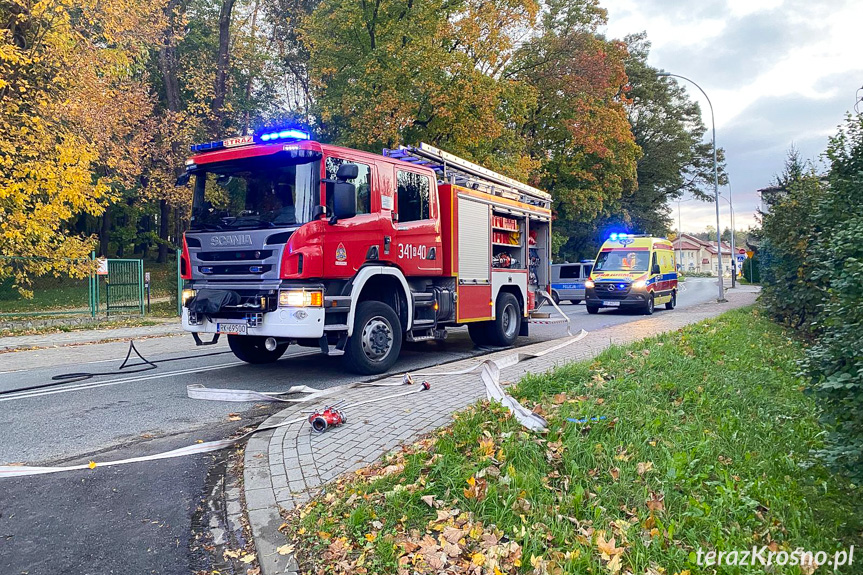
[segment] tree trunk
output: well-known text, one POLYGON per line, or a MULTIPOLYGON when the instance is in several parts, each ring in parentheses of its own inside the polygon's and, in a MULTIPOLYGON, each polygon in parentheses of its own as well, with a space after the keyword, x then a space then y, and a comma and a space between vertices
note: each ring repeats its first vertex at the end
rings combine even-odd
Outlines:
MULTIPOLYGON (((250 71, 245 91, 245 101, 246 109, 243 134, 248 134, 250 126, 250 110, 249 103, 251 95, 251 91, 254 78, 254 73, 250 71)), ((257 24, 257 19, 259 8, 259 0, 255 0, 251 21, 251 41, 255 43, 255 36, 257 24)))
POLYGON ((99 255, 102 257, 108 257, 109 237, 111 226, 111 215, 110 206, 107 206, 102 216, 101 227, 99 235, 99 255))
POLYGON ((179 0, 170 0, 165 8, 167 26, 163 33, 162 44, 159 51, 159 67, 162 75, 166 97, 167 107, 172 112, 178 112, 181 107, 179 85, 177 77, 177 61, 176 48, 174 39, 176 19, 174 14, 179 0))
POLYGON ((233 7, 236 0, 223 0, 221 7, 219 19, 219 41, 216 65, 216 72, 214 96, 211 108, 213 115, 213 128, 214 136, 221 126, 223 110, 226 94, 226 81, 229 63, 230 29, 233 7))
POLYGON ((167 260, 168 244, 169 222, 170 210, 167 201, 163 199, 164 200, 160 200, 160 210, 159 233, 160 240, 157 261, 164 264, 167 260))

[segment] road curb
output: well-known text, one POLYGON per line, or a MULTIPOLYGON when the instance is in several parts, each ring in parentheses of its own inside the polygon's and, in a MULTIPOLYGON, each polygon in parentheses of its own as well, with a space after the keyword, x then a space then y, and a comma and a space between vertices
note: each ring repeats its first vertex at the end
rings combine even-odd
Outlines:
MULTIPOLYGON (((453 413, 485 397, 485 389, 476 373, 462 376, 447 378, 444 390, 419 405, 412 399, 366 405, 356 413, 348 414, 350 429, 345 428, 311 436, 307 427, 299 423, 262 433, 250 439, 245 451, 244 485, 249 523, 252 531, 263 575, 296 574, 299 568, 293 555, 279 555, 277 549, 286 543, 285 536, 277 529, 283 522, 282 513, 306 502, 330 481, 342 474, 364 467, 398 446, 446 424, 453 413), (410 425, 393 424, 393 413, 410 412, 410 425)), ((527 373, 543 373, 560 365, 593 357, 612 345, 625 344, 715 317, 726 311, 754 303, 759 290, 746 290, 730 294, 726 303, 710 302, 675 312, 658 314, 625 324, 626 329, 615 326, 595 330, 576 345, 505 369, 505 380, 516 381, 527 373)), ((356 395, 371 396, 392 391, 378 388, 341 388, 330 396, 352 401, 356 395)), ((512 354, 512 348, 447 364, 447 369, 454 371, 498 356, 512 354)), ((278 412, 260 425, 271 425, 292 419, 310 406, 293 406, 278 412)), ((554 340, 541 342, 518 348, 519 352, 529 353, 553 346, 554 340)))

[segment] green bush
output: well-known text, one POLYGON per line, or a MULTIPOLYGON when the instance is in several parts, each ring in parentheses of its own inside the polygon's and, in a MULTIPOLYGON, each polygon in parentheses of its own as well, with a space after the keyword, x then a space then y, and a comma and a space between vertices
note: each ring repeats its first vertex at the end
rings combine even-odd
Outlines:
POLYGON ((863 116, 851 117, 831 140, 825 155, 831 166, 825 182, 812 172, 806 173, 793 153, 779 182, 782 191, 770 204, 770 211, 764 216, 763 239, 760 251, 764 304, 774 317, 799 329, 814 340, 803 362, 804 373, 810 378, 810 388, 820 401, 822 419, 830 428, 827 445, 817 453, 828 463, 859 481, 863 481, 863 331, 860 327, 863 322, 863 116))
POLYGON ((760 271, 761 263, 757 254, 754 254, 752 258, 745 260, 742 266, 742 273, 745 280, 750 283, 755 284, 761 283, 761 275, 760 271))
POLYGON ((863 331, 860 327, 863 322, 863 115, 848 122, 843 130, 831 140, 827 155, 831 164, 829 183, 814 218, 816 233, 809 259, 813 280, 825 287, 820 313, 814 326, 819 336, 807 355, 806 369, 813 382, 813 389, 825 409, 824 418, 833 428, 828 445, 821 455, 834 466, 848 472, 858 480, 863 481, 863 331))

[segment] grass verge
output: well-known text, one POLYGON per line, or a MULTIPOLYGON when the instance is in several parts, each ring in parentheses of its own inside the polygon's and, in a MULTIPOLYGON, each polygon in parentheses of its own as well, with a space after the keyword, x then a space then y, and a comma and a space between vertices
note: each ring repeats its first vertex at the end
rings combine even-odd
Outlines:
MULTIPOLYGON (((548 374, 527 376, 511 391, 523 404, 543 412, 549 423, 548 434, 528 434, 498 405, 480 403, 456 415, 454 424, 388 457, 379 464, 338 480, 323 495, 293 513, 284 528, 305 573, 629 573, 641 575, 717 573, 717 568, 697 566, 697 551, 739 551, 766 546, 770 552, 805 550, 831 552, 861 542, 860 488, 843 483, 812 461, 808 454, 822 442, 815 405, 795 373, 802 346, 755 310, 745 309, 633 345, 611 348, 592 361, 571 364, 548 374), (578 424, 566 419, 605 418, 578 424)), ((764 565, 718 568, 724 573, 766 573, 764 565)), ((812 567, 774 567, 775 573, 812 573, 812 567)), ((858 565, 834 573, 852 574, 858 565)))

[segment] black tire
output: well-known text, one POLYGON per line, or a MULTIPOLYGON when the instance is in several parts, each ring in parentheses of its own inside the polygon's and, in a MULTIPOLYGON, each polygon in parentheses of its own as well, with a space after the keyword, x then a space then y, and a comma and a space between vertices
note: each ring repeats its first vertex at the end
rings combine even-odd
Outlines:
POLYGON ((559 305, 560 301, 560 299, 558 293, 554 291, 551 292, 552 298, 555 304, 559 305))
POLYGON ((568 300, 571 302, 571 304, 576 305, 580 304, 582 300, 576 299, 575 299, 568 300))
POLYGON ((275 350, 271 351, 267 350, 264 344, 266 337, 260 336, 245 336, 228 334, 228 343, 231 350, 239 360, 252 364, 263 364, 272 363, 276 361, 284 354, 288 347, 288 344, 282 344, 277 346, 275 350))
POLYGON ((648 300, 643 312, 646 315, 652 315, 655 309, 655 305, 654 294, 650 293, 648 297, 648 300))
POLYGON ((503 292, 498 295, 496 306, 496 319, 487 323, 488 337, 491 344, 498 346, 510 346, 514 344, 518 336, 520 330, 522 318, 522 311, 518 301, 513 294, 507 292, 503 292))
POLYGON ((671 296, 671 300, 665 304, 666 309, 669 310, 673 310, 676 306, 676 294, 677 294, 676 290, 673 290, 671 296))
POLYGON ((394 310, 387 304, 377 301, 364 301, 357 304, 352 334, 346 344, 344 360, 349 370, 358 374, 367 375, 384 373, 394 365, 400 353, 403 336, 399 319, 394 310))
POLYGON ((597 306, 586 305, 587 313, 592 314, 598 314, 600 308, 597 306))
POLYGON ((467 324, 468 326, 469 336, 476 346, 485 346, 491 344, 490 340, 488 326, 488 322, 472 322, 467 324))

